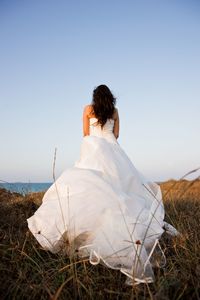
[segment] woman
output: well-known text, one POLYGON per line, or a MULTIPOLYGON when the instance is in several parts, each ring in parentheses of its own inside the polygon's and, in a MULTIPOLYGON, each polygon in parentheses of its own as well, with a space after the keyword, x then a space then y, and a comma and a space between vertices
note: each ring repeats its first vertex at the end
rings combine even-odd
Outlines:
POLYGON ((164 210, 160 188, 156 183, 148 181, 134 166, 117 141, 119 134, 119 115, 115 105, 116 100, 109 88, 105 85, 99 85, 93 92, 93 104, 85 106, 83 114, 83 139, 80 158, 73 167, 64 171, 44 195, 42 204, 31 218, 27 219, 29 228, 43 248, 54 253, 64 250, 69 254, 75 251, 81 257, 88 257, 91 264, 103 263, 110 268, 118 269, 128 277, 126 282, 134 280, 136 284, 142 282, 152 282, 154 278, 153 271, 153 256, 156 248, 156 253, 160 252, 161 261, 154 261, 157 265, 162 263, 164 256, 159 244, 159 239, 164 231, 164 226, 168 226, 176 235, 176 230, 164 221, 164 210))

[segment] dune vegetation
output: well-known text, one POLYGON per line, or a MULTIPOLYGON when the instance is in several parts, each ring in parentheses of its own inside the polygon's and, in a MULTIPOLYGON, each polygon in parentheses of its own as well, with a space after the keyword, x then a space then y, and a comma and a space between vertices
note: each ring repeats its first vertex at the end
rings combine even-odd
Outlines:
POLYGON ((100 264, 95 266, 91 265, 87 259, 80 259, 74 255, 54 254, 43 250, 29 231, 27 225, 26 219, 31 216, 41 203, 43 193, 35 193, 24 195, 10 192, 4 189, 0 189, 0 253, 1 257, 0 266, 0 299, 90 299, 153 299, 157 300, 190 299, 200 299, 200 231, 199 227, 200 213, 200 179, 190 180, 170 180, 160 184, 163 195, 167 221, 177 228, 181 235, 173 238, 164 233, 161 240, 161 245, 167 260, 165 267, 161 269, 155 269, 155 283, 142 284, 135 286, 129 286, 125 285, 126 276, 119 271, 109 269, 100 264))

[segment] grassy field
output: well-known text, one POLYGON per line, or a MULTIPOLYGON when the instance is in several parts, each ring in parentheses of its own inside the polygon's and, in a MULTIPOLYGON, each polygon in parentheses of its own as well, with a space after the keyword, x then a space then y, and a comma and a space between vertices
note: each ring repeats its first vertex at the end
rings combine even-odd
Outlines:
POLYGON ((0 253, 1 257, 0 268, 0 299, 78 299, 152 299, 156 300, 191 299, 200 299, 200 230, 199 226, 200 220, 200 179, 191 181, 183 180, 178 181, 172 180, 160 184, 163 193, 166 212, 166 221, 174 225, 181 234, 181 237, 171 238, 164 234, 161 241, 167 260, 166 266, 162 269, 155 269, 155 282, 147 285, 141 284, 137 286, 128 286, 124 284, 126 277, 119 271, 109 269, 100 264, 96 266, 92 266, 87 259, 81 260, 75 257, 67 257, 63 255, 53 254, 42 249, 28 230, 26 219, 32 215, 41 202, 43 193, 36 193, 23 196, 0 188, 0 253))

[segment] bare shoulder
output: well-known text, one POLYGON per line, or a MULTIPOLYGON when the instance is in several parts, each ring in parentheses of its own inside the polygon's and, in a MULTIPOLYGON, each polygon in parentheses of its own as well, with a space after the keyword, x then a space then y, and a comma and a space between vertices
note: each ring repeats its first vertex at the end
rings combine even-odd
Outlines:
POLYGON ((92 106, 89 104, 87 105, 85 105, 84 108, 84 114, 88 115, 89 116, 90 115, 92 110, 92 106))

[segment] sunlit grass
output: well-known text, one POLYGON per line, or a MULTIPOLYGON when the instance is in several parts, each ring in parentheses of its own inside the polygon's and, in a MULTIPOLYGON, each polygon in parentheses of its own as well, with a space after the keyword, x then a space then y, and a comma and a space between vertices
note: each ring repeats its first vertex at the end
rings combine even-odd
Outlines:
POLYGON ((200 211, 200 179, 190 181, 185 180, 175 181, 171 180, 160 184, 163 193, 166 212, 166 221, 174 225, 181 233, 180 237, 172 238, 164 234, 161 243, 163 249, 167 259, 167 265, 162 269, 155 269, 155 282, 148 285, 144 283, 134 287, 124 285, 126 277, 120 271, 112 270, 100 264, 95 266, 91 265, 87 259, 81 259, 76 256, 67 256, 63 254, 53 254, 42 249, 36 240, 28 230, 26 219, 30 217, 38 207, 44 193, 34 193, 24 196, 14 193, 10 193, 4 190, 0 190, 0 250, 1 254, 0 273, 0 299, 7 299, 120 299, 199 299, 200 287, 200 233, 199 229, 200 211))

